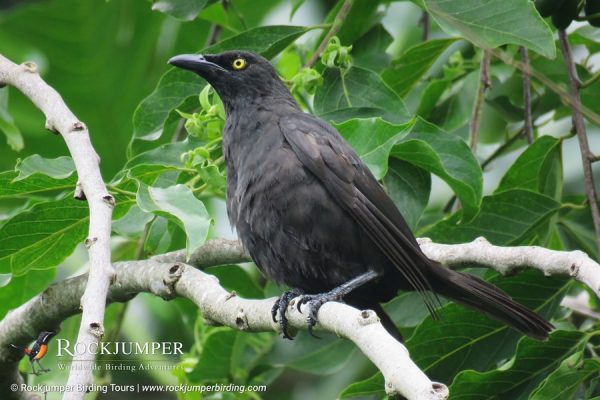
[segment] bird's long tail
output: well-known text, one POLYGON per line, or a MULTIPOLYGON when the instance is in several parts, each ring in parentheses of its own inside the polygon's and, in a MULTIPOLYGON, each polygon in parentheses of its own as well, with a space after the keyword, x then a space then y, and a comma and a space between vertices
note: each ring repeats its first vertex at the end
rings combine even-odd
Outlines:
POLYGON ((432 265, 428 276, 434 291, 457 302, 478 310, 482 311, 531 337, 542 340, 547 338, 549 333, 554 327, 546 320, 524 306, 516 302, 505 292, 475 276, 448 269, 439 265, 432 265))

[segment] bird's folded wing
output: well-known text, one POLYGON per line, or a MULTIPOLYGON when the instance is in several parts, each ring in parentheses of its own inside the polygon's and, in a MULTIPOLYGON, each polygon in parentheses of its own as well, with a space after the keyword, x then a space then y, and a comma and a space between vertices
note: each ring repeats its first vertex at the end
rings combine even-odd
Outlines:
POLYGON ((338 204, 348 212, 416 291, 422 295, 430 311, 435 315, 434 306, 437 300, 425 275, 423 269, 430 262, 421 251, 408 226, 391 200, 377 181, 349 145, 344 142, 337 132, 320 121, 305 114, 294 118, 285 118, 280 121, 280 128, 286 140, 302 164, 318 178, 338 204))

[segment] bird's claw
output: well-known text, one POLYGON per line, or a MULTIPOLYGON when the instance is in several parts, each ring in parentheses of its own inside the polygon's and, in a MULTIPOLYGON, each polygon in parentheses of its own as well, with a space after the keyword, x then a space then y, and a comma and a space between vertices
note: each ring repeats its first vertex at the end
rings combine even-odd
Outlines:
POLYGON ((286 316, 286 312, 289 304, 292 299, 302 294, 300 290, 296 289, 292 289, 283 293, 276 301, 273 306, 271 312, 272 318, 274 322, 278 322, 281 328, 282 333, 284 338, 288 339, 293 340, 293 337, 289 334, 288 327, 288 320, 286 316), (277 321, 277 313, 280 316, 279 321, 277 321))
POLYGON ((296 306, 298 311, 302 314, 301 306, 307 303, 309 310, 307 320, 307 328, 310 335, 316 338, 321 338, 313 333, 313 329, 318 321, 317 314, 322 305, 330 301, 339 300, 337 293, 333 292, 324 293, 315 295, 308 295, 304 296, 298 301, 296 306))

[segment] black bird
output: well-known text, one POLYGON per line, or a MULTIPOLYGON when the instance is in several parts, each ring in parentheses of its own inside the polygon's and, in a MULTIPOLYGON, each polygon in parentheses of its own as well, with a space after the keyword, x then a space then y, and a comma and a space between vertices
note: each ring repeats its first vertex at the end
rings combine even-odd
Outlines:
POLYGON ((23 354, 28 356, 32 369, 32 374, 39 375, 43 372, 49 372, 50 370, 43 367, 40 361, 47 353, 48 348, 48 344, 51 338, 55 336, 55 332, 48 331, 44 331, 39 334, 37 339, 31 348, 19 346, 12 344, 11 343, 11 347, 20 350, 23 354), (35 363, 37 363, 40 369, 37 372, 35 369, 35 363))
POLYGON ((392 299, 399 290, 414 290, 421 294, 434 318, 438 294, 486 313, 534 338, 545 339, 554 327, 540 316, 512 300, 506 293, 477 277, 445 268, 425 256, 401 214, 384 190, 355 152, 331 125, 312 115, 303 112, 270 63, 259 55, 241 50, 212 55, 179 55, 168 60, 172 65, 195 72, 211 84, 224 103, 227 118, 223 134, 223 150, 227 168, 227 211, 243 245, 261 271, 269 278, 293 288, 281 296, 273 308, 274 321, 278 315, 284 336, 289 338, 285 313, 291 298, 304 294, 296 305, 309 304, 308 325, 310 333, 317 320, 317 311, 324 302, 342 299, 353 307, 374 309, 388 331, 400 340, 400 333, 379 304, 392 299))

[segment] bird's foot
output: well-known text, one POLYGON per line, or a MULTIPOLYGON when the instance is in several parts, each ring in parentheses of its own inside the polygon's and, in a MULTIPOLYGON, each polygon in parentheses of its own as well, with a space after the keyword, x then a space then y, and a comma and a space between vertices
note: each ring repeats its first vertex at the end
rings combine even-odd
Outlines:
POLYGON ((296 306, 298 311, 302 313, 301 306, 307 303, 309 310, 307 320, 307 326, 309 334, 316 338, 320 338, 313 333, 314 327, 318 321, 317 314, 322 305, 330 301, 334 301, 341 300, 344 295, 335 289, 329 292, 313 295, 305 295, 298 301, 296 306))
POLYGON ((278 322, 277 319, 277 313, 280 317, 279 320, 279 324, 281 328, 282 332, 284 338, 288 339, 293 340, 293 337, 289 334, 288 329, 288 320, 286 316, 286 312, 289 304, 292 299, 301 295, 302 295, 302 291, 298 289, 291 289, 291 290, 284 292, 276 301, 273 306, 271 311, 272 317, 274 322, 278 322))

